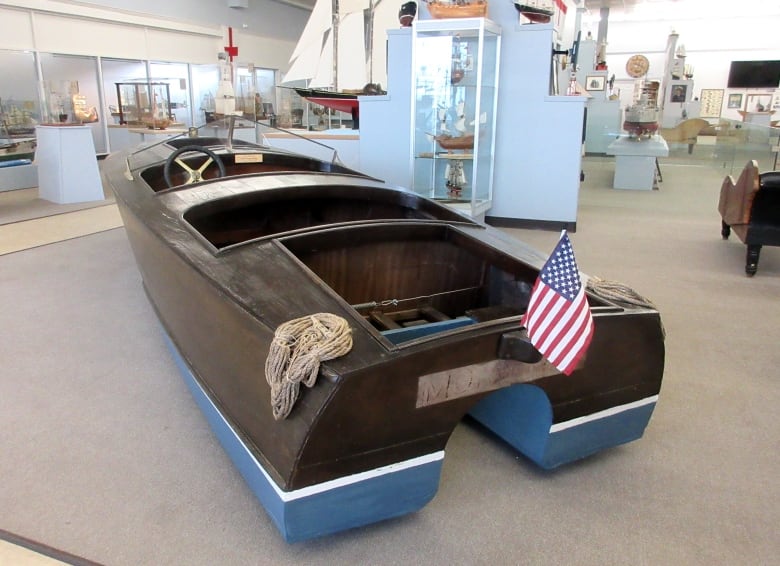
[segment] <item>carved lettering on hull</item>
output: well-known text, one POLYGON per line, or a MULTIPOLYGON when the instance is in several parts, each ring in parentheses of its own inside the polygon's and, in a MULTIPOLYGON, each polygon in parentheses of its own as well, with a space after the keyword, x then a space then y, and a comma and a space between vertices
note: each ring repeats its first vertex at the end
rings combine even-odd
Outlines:
POLYGON ((424 375, 419 378, 416 407, 420 408, 476 394, 500 389, 518 383, 524 383, 544 377, 561 373, 545 359, 535 364, 530 364, 509 360, 495 360, 490 362, 424 375))

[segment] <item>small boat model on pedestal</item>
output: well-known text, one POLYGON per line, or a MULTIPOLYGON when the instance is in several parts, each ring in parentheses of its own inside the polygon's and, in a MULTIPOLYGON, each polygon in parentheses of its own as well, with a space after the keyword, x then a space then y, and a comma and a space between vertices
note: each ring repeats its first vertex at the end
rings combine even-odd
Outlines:
POLYGON ((626 108, 623 125, 623 129, 628 132, 630 137, 638 139, 644 139, 654 136, 659 127, 659 111, 656 105, 649 102, 647 97, 643 96, 634 104, 626 108))
POLYGON ((639 140, 650 138, 656 133, 659 127, 659 110, 657 102, 659 85, 658 81, 648 81, 644 78, 649 70, 649 60, 643 55, 634 55, 627 60, 626 70, 629 75, 637 79, 634 90, 634 103, 625 109, 623 129, 628 132, 630 137, 639 140))
POLYGON ((587 291, 595 328, 588 355, 571 376, 563 375, 532 347, 520 321, 545 258, 521 242, 438 203, 378 181, 333 162, 233 139, 233 118, 224 137, 177 136, 138 150, 109 155, 103 165, 104 183, 113 190, 144 285, 183 377, 220 441, 286 540, 297 542, 420 510, 437 492, 447 438, 468 413, 542 467, 551 468, 641 436, 655 406, 663 374, 664 340, 659 313, 647 304, 625 303, 587 291), (310 340, 297 340, 299 326, 310 340))

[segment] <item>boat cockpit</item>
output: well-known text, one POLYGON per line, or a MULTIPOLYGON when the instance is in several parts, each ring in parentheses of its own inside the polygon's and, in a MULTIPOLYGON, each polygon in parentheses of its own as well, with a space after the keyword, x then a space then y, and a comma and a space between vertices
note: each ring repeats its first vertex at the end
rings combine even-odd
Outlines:
POLYGON ((126 162, 129 178, 138 174, 155 193, 169 189, 220 178, 267 173, 308 172, 340 173, 367 177, 341 164, 335 150, 325 145, 287 130, 282 130, 234 116, 196 128, 190 128, 188 132, 145 146, 131 154, 126 162), (301 146, 311 148, 308 155, 293 153, 271 145, 268 133, 272 133, 279 139, 285 140, 293 138, 303 140, 301 146), (253 137, 256 141, 233 139, 237 132, 253 137), (328 159, 316 156, 327 154, 328 159))

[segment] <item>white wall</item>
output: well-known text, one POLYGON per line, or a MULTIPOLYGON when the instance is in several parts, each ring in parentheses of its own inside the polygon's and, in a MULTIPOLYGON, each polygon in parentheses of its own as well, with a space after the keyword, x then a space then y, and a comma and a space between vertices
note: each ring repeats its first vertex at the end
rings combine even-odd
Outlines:
MULTIPOLYGON (((0 49, 27 50, 64 54, 100 56, 104 57, 203 64, 217 63, 217 55, 228 45, 227 29, 234 11, 221 2, 196 2, 192 0, 145 2, 138 0, 131 2, 74 2, 47 0, 15 0, 0 3, 0 49), (174 12, 184 19, 177 20, 152 14, 156 8, 161 15, 171 12, 175 4, 182 10, 174 12), (118 11, 96 4, 114 4, 118 9, 125 5, 134 5, 135 11, 118 11), (199 16, 201 22, 188 19, 199 16), (148 13, 140 11, 146 6, 148 13)), ((253 63, 257 66, 285 70, 299 33, 308 18, 308 11, 267 1, 272 17, 257 8, 251 11, 252 17, 275 22, 283 32, 274 31, 273 36, 258 36, 259 26, 243 25, 233 30, 233 44, 239 47, 238 63, 253 63)))
POLYGON ((70 3, 117 9, 130 14, 143 14, 171 20, 211 25, 213 24, 232 27, 236 30, 243 30, 249 34, 277 40, 295 42, 302 32, 310 12, 307 8, 299 7, 273 0, 248 0, 248 8, 230 8, 227 0, 80 0, 70 3))
MULTIPOLYGON (((623 107, 631 102, 634 81, 625 72, 625 63, 631 55, 642 54, 649 58, 650 64, 649 79, 663 79, 666 46, 669 35, 673 30, 679 34, 677 45, 684 45, 687 54, 686 63, 693 66, 694 96, 699 98, 702 89, 725 89, 722 118, 741 119, 736 110, 727 109, 725 101, 730 93, 746 93, 746 90, 732 90, 725 88, 731 60, 780 60, 780 3, 761 0, 744 0, 725 2, 690 0, 675 2, 660 0, 625 9, 614 7, 609 11, 607 42, 607 60, 609 76, 615 74, 617 87, 621 88, 621 100, 623 107)), ((589 30, 596 39, 598 32, 598 9, 583 13, 581 30, 583 38, 589 30)))

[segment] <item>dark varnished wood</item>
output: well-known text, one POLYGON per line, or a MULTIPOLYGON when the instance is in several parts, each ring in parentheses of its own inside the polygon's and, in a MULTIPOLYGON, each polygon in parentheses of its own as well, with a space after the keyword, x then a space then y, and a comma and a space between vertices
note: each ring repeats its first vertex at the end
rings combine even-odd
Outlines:
MULTIPOLYGON (((142 180, 125 178, 123 156, 109 156, 105 164, 148 295, 164 326, 209 396, 283 490, 292 490, 443 449, 454 427, 474 404, 488 394, 482 390, 438 403, 418 405, 420 377, 509 357, 519 370, 535 362, 528 354, 506 355, 544 258, 520 242, 425 199, 352 172, 327 172, 328 167, 285 155, 283 163, 270 154, 261 164, 241 164, 241 175, 168 190, 160 188, 160 161, 141 167, 142 180), (346 318, 352 330, 353 348, 347 355, 325 363, 317 386, 303 391, 288 420, 274 422, 270 408, 270 392, 262 371, 274 331, 283 322, 322 311, 346 318), (465 317, 472 316, 474 324, 393 344, 381 330, 465 317)), ((533 380, 550 397, 555 423, 656 394, 660 390, 664 353, 659 313, 651 309, 625 309, 590 296, 597 331, 585 362, 572 376, 554 375, 533 380)), ((236 170, 230 153, 224 155, 229 176, 236 170)))

